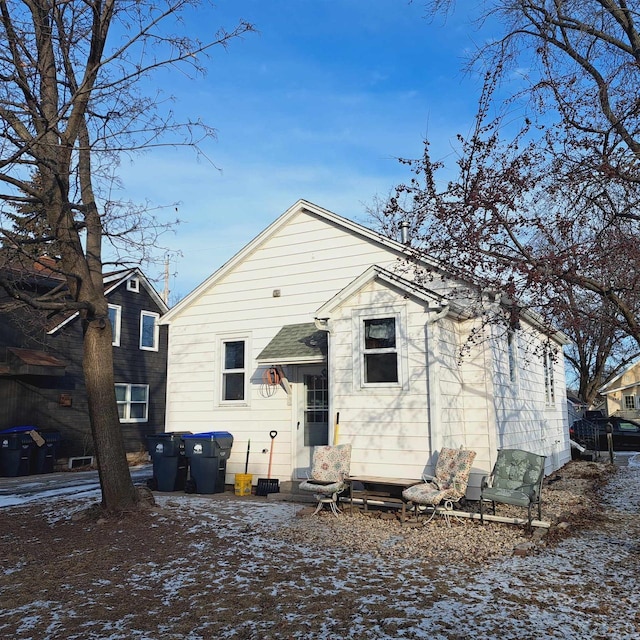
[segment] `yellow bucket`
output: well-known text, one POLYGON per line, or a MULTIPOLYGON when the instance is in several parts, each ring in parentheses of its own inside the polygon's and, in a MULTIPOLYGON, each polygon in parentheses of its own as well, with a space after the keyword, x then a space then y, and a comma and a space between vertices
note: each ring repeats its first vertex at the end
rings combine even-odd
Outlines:
POLYGON ((251 495, 252 483, 252 474, 235 474, 235 482, 234 487, 236 496, 247 496, 251 495))

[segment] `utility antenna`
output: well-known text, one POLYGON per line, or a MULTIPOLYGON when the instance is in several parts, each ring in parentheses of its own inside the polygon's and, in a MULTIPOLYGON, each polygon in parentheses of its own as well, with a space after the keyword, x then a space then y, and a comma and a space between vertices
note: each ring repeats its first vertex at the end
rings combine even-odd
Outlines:
POLYGON ((169 295, 169 258, 168 254, 165 255, 164 272, 164 286, 163 293, 162 297, 165 304, 168 305, 169 295))

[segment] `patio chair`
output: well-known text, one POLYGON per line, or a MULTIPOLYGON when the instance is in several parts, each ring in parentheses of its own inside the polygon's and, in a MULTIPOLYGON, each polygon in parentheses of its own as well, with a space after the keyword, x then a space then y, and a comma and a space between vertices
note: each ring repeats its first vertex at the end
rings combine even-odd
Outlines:
POLYGON ((528 511, 527 520, 528 530, 532 530, 532 507, 537 504, 538 519, 541 520, 541 492, 545 466, 545 456, 517 449, 500 449, 498 454, 496 462, 490 475, 482 477, 480 503, 480 521, 484 523, 484 508, 487 503, 491 503, 495 516, 497 503, 526 507, 528 511))
POLYGON ((465 495, 473 462, 476 455, 475 451, 463 449, 464 448, 455 449, 443 447, 440 451, 433 476, 423 475, 424 482, 407 488, 402 492, 403 498, 413 505, 417 520, 421 505, 430 514, 429 518, 422 523, 427 524, 432 520, 436 513, 443 515, 448 526, 450 526, 450 518, 454 510, 454 504, 459 503, 465 495))
POLYGON ((318 504, 313 516, 317 514, 325 504, 329 506, 333 514, 337 516, 340 511, 337 506, 338 496, 345 488, 350 469, 351 449, 351 444, 329 446, 317 446, 314 450, 312 464, 311 477, 300 484, 299 489, 305 491, 313 492, 318 504))

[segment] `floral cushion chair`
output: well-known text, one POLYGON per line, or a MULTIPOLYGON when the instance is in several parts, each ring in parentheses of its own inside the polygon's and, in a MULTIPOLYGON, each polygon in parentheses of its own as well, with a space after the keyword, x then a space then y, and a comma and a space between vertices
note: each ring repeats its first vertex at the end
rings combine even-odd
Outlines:
POLYGON ((473 462, 477 453, 471 450, 446 448, 443 447, 440 451, 433 476, 423 475, 424 482, 405 489, 402 494, 404 499, 413 504, 415 508, 416 518, 420 506, 426 507, 426 510, 430 512, 430 516, 423 524, 429 523, 438 512, 444 515, 446 523, 450 527, 450 517, 453 511, 453 505, 461 500, 465 495, 473 462), (436 509, 442 504, 443 509, 436 509))
POLYGON ((329 446, 319 446, 314 449, 311 474, 310 478, 299 485, 300 490, 313 492, 319 503, 313 515, 317 514, 325 503, 329 505, 333 514, 337 516, 339 512, 337 505, 338 494, 345 489, 350 468, 351 450, 351 444, 329 446))
POLYGON ((533 520, 532 507, 537 506, 538 519, 541 520, 541 493, 545 467, 545 456, 518 449, 500 449, 498 453, 496 462, 490 475, 483 477, 481 484, 480 513, 482 523, 484 519, 484 504, 491 502, 494 516, 497 503, 501 503, 528 508, 527 527, 530 532, 533 520))

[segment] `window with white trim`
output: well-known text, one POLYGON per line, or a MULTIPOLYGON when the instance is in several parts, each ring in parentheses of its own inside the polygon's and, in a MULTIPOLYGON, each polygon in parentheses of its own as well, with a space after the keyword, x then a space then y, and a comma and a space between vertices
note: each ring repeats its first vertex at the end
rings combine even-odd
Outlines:
POLYGON ((140 320, 140 341, 139 348, 144 350, 158 351, 159 331, 159 314, 157 313, 146 311, 141 311, 140 320))
POLYGON ((636 407, 635 396, 633 395, 625 395, 624 398, 624 409, 629 410, 634 410, 636 407))
POLYGON ((133 384, 115 383, 115 390, 120 422, 125 423, 148 422, 149 395, 149 386, 144 384, 133 384))
POLYGON ((139 278, 135 277, 132 277, 127 280, 127 290, 130 291, 134 292, 139 293, 140 289, 139 282, 139 278))
POLYGON ((121 307, 117 305, 108 304, 108 313, 111 326, 112 330, 112 346, 120 346, 121 324, 121 307))
POLYGON ((543 357, 545 393, 545 403, 550 406, 555 405, 555 391, 554 368, 554 356, 549 350, 545 350, 543 357))
POLYGON ((374 318, 363 319, 362 332, 363 378, 363 384, 394 384, 399 383, 397 338, 395 317, 374 318))
POLYGON ((223 340, 221 344, 222 348, 222 393, 221 398, 223 402, 240 402, 245 400, 245 387, 246 379, 245 358, 246 344, 245 340, 223 340))

